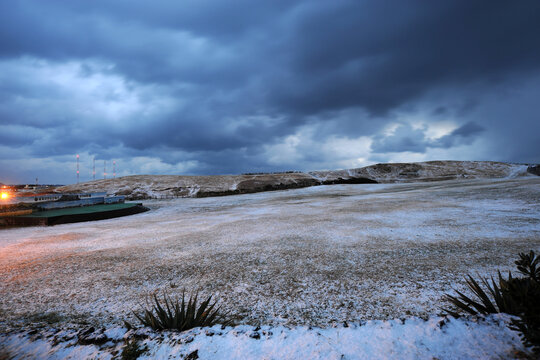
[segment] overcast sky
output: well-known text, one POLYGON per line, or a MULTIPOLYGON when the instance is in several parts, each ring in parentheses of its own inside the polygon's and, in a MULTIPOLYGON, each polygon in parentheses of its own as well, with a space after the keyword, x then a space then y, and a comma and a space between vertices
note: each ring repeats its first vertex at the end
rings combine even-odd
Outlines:
POLYGON ((117 176, 136 174, 229 174, 289 170, 312 170, 354 168, 380 162, 402 162, 432 160, 488 160, 531 163, 540 163, 540 1, 398 1, 316 1, 231 1, 38 0, 30 1, 0 1, 0 182, 13 183, 39 182, 68 184, 76 182, 76 154, 80 154, 81 181, 92 180, 92 160, 96 158, 96 178, 103 178, 103 161, 111 174, 113 159, 117 164, 117 176))

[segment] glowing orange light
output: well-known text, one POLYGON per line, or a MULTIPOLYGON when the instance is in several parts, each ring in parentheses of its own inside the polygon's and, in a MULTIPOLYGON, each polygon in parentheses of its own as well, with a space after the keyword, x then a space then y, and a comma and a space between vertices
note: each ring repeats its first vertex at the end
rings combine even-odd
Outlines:
POLYGON ((3 200, 7 199, 9 198, 9 194, 6 192, 1 192, 0 198, 3 200))

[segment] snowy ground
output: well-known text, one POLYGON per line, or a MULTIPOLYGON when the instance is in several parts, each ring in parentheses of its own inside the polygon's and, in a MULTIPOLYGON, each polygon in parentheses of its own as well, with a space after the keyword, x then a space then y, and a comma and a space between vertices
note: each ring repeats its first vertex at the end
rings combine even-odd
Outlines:
POLYGON ((241 326, 224 328, 220 326, 203 329, 194 329, 180 334, 172 333, 159 334, 145 330, 128 332, 122 328, 111 328, 100 334, 103 344, 80 343, 81 336, 74 330, 51 329, 37 334, 18 334, 0 338, 5 343, 0 345, 0 358, 3 350, 6 358, 21 359, 35 358, 64 359, 111 359, 123 353, 126 343, 136 342, 139 349, 145 349, 139 359, 280 359, 318 359, 322 360, 336 359, 487 359, 532 358, 532 354, 521 345, 517 335, 506 327, 508 319, 503 316, 494 316, 487 319, 467 320, 432 318, 426 321, 416 318, 404 320, 376 321, 324 329, 320 328, 298 327, 292 329, 284 327, 259 327, 241 326))
MULTIPOLYGON (((163 201, 144 201, 154 211, 123 218, 42 228, 0 229, 0 315, 5 321, 0 322, 0 332, 21 328, 45 318, 56 326, 71 324, 90 324, 108 327, 121 325, 123 319, 132 320, 131 309, 138 309, 148 293, 164 290, 176 295, 183 288, 218 294, 225 309, 231 312, 237 324, 272 326, 316 326, 324 328, 373 319, 383 320, 414 316, 431 319, 440 312, 441 296, 454 288, 462 288, 465 273, 492 275, 498 270, 511 270, 516 253, 531 250, 540 251, 540 178, 531 176, 517 179, 451 181, 431 183, 320 186, 302 189, 214 198, 185 198, 163 201)), ((391 322, 382 322, 377 326, 388 327, 391 322)))

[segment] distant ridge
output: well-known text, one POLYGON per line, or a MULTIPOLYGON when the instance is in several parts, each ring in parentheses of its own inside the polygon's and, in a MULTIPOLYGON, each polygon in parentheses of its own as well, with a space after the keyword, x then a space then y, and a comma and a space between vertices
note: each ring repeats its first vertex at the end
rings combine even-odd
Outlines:
POLYGON ((340 184, 415 182, 440 181, 445 180, 491 178, 508 178, 534 175, 527 172, 527 165, 485 161, 429 161, 410 163, 382 163, 354 169, 325 171, 273 173, 264 174, 224 175, 200 176, 168 175, 136 175, 88 182, 60 187, 55 190, 59 192, 97 192, 104 191, 112 195, 125 195, 127 199, 165 198, 172 197, 198 197, 219 196, 298 188, 321 185, 340 184))

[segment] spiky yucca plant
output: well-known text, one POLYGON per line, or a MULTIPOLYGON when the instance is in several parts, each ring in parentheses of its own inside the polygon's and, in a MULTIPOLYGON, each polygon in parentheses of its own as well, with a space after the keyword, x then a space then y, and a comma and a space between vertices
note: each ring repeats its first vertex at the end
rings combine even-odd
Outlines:
POLYGON ((519 253, 519 259, 515 263, 519 272, 527 277, 521 278, 513 278, 510 271, 506 280, 498 272, 498 283, 491 277, 491 285, 486 278, 480 277, 480 282, 487 288, 487 292, 469 275, 466 279, 467 286, 473 293, 475 299, 456 290, 457 296, 445 294, 444 299, 456 307, 457 311, 444 310, 454 317, 458 317, 460 310, 473 315, 482 314, 484 315, 503 312, 518 317, 512 320, 510 328, 519 332, 523 342, 527 346, 532 346, 535 352, 540 353, 540 271, 537 267, 540 260, 532 250, 529 254, 519 253))
MULTIPOLYGON (((514 300, 507 290, 510 283, 518 279, 513 279, 510 272, 508 276, 508 280, 504 279, 499 271, 498 273, 498 285, 492 277, 491 280, 491 285, 488 279, 480 277, 480 282, 487 288, 487 292, 483 289, 481 285, 469 275, 465 279, 468 287, 473 293, 478 300, 472 298, 457 290, 455 290, 458 296, 454 296, 446 293, 443 298, 464 312, 474 315, 480 314, 485 315, 502 312, 514 315, 517 315, 518 310, 514 300)), ((449 314, 455 317, 459 317, 459 313, 447 309, 443 309, 449 314)))
MULTIPOLYGON (((163 300, 158 299, 157 294, 153 294, 150 301, 147 300, 148 308, 144 308, 142 313, 133 312, 135 316, 144 326, 148 326, 155 330, 163 330, 167 329, 172 330, 183 331, 197 327, 211 326, 220 321, 225 322, 222 314, 220 314, 220 307, 216 307, 217 301, 211 302, 212 296, 210 296, 199 305, 197 303, 198 293, 190 296, 187 302, 185 300, 185 293, 183 291, 181 301, 177 298, 171 299, 167 294, 163 293, 163 300)), ((125 322, 128 327, 132 327, 129 323, 125 322)))
POLYGON ((540 262, 540 257, 536 256, 535 255, 534 251, 530 250, 529 254, 521 253, 519 255, 520 259, 518 259, 515 263, 519 272, 520 272, 526 276, 537 282, 540 282, 540 267, 537 268, 540 262))

